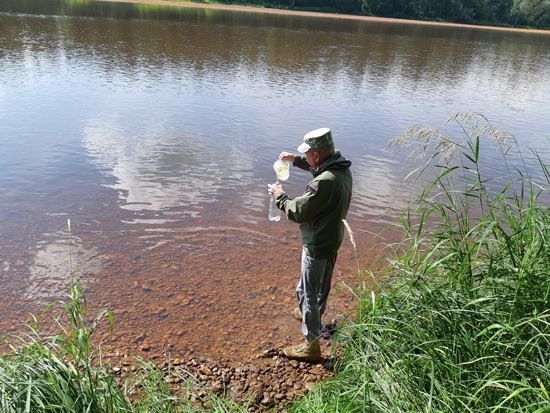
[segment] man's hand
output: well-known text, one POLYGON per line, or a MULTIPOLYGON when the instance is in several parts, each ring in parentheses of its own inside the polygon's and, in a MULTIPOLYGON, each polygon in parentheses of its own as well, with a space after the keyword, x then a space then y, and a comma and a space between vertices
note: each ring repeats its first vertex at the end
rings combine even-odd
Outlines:
POLYGON ((274 196, 280 191, 284 190, 283 189, 281 185, 277 183, 273 184, 268 184, 268 191, 269 195, 274 196))
POLYGON ((296 155, 288 152, 283 152, 279 155, 279 159, 284 160, 291 162, 294 162, 296 155))

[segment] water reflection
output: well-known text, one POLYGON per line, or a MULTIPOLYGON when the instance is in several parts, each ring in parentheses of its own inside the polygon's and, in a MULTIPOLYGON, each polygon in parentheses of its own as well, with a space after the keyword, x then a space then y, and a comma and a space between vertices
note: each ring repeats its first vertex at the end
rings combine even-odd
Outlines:
POLYGON ((215 161, 209 161, 209 144, 201 141, 201 136, 189 134, 172 137, 153 127, 148 131, 144 129, 145 137, 128 136, 122 131, 104 124, 96 124, 85 127, 83 143, 98 168, 115 177, 116 183, 110 186, 118 192, 120 198, 126 202, 120 207, 136 210, 145 209, 159 211, 177 206, 190 207, 205 202, 214 202, 218 183, 224 174, 224 169, 215 161))
POLYGON ((77 237, 71 237, 65 232, 59 232, 43 235, 45 239, 38 243, 34 262, 28 269, 30 274, 25 296, 36 304, 47 306, 59 297, 64 296, 73 282, 77 281, 86 289, 90 283, 97 282, 96 276, 102 271, 102 260, 95 249, 86 249, 83 245, 82 240, 77 237))

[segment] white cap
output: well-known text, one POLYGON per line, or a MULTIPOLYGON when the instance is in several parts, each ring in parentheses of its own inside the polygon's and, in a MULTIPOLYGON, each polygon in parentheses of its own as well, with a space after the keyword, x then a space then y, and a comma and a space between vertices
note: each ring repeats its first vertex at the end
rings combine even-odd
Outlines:
POLYGON ((314 130, 305 135, 303 139, 304 141, 297 149, 299 152, 304 153, 311 149, 317 149, 331 146, 333 143, 331 131, 330 129, 325 127, 314 130))

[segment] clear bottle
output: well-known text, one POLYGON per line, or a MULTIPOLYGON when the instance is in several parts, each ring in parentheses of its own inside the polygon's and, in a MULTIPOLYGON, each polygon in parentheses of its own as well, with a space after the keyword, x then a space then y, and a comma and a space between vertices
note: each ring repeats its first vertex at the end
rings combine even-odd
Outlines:
POLYGON ((277 208, 276 203, 275 197, 270 195, 269 214, 269 220, 272 221, 279 221, 281 217, 281 211, 277 208))

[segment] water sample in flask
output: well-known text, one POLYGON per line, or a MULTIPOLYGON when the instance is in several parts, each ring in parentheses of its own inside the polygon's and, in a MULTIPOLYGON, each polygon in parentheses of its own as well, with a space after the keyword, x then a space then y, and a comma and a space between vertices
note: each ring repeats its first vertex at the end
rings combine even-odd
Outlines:
POLYGON ((287 180, 289 177, 289 163, 288 161, 280 159, 275 162, 273 166, 275 171, 277 175, 277 181, 281 180, 282 181, 287 180))

